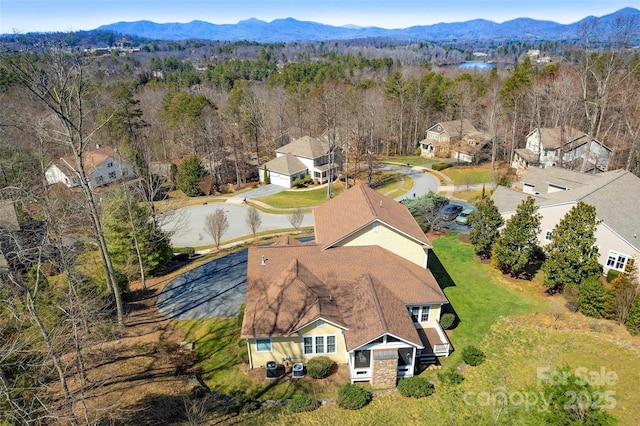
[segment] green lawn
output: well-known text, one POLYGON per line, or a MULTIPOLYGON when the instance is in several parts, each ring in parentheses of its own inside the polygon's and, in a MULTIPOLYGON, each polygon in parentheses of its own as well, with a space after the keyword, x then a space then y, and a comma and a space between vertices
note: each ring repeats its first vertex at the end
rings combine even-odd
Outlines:
MULTIPOLYGON (((445 286, 444 291, 450 302, 449 308, 454 310, 458 318, 459 322, 451 336, 454 347, 461 349, 467 345, 480 343, 490 328, 500 317, 525 314, 546 309, 546 304, 540 299, 526 292, 516 292, 500 283, 501 275, 489 265, 475 261, 473 245, 460 243, 460 234, 450 232, 432 241, 435 255, 429 259, 430 268, 440 283, 445 286)), ((459 350, 443 361, 447 364, 459 362, 459 350)))
MULTIPOLYGON (((557 368, 567 364, 573 369, 583 367, 590 371, 614 371, 618 378, 616 383, 603 389, 614 392, 616 407, 612 412, 620 421, 620 425, 636 425, 640 396, 637 383, 637 372, 640 368, 640 355, 629 348, 629 342, 611 332, 618 326, 602 319, 596 326, 580 314, 557 310, 557 299, 542 296, 539 282, 509 281, 488 264, 477 262, 471 245, 460 242, 460 234, 448 233, 432 241, 435 254, 428 261, 461 321, 450 335, 454 351, 450 357, 441 360, 444 368, 461 365, 460 351, 469 344, 479 346, 487 356, 486 362, 476 367, 467 367, 463 372, 465 379, 461 385, 449 388, 436 382, 436 394, 424 399, 407 399, 397 394, 375 397, 370 405, 358 411, 343 410, 330 403, 311 413, 294 414, 283 408, 272 408, 230 419, 219 424, 269 424, 287 426, 291 424, 319 425, 397 425, 434 423, 446 425, 486 424, 505 425, 523 425, 538 424, 531 409, 519 404, 493 405, 477 399, 477 395, 503 392, 522 393, 536 389, 538 368, 557 368), (601 329, 604 333, 593 333, 601 329)), ((320 399, 336 395, 338 384, 327 379, 303 382, 293 380, 269 383, 252 378, 244 371, 245 347, 239 340, 239 322, 235 318, 222 320, 177 321, 177 326, 189 340, 195 341, 199 365, 206 383, 213 389, 227 393, 241 390, 261 399, 288 398, 303 391, 320 399)), ((421 375, 436 380, 436 371, 425 371, 421 375)))
POLYGON ((441 172, 453 180, 455 185, 467 185, 494 182, 495 172, 486 166, 481 166, 477 167, 473 166, 455 166, 442 170, 441 172))
POLYGON ((386 156, 384 157, 380 157, 378 161, 382 163, 397 165, 409 165, 413 166, 420 165, 424 165, 435 162, 435 160, 421 157, 419 156, 386 156))
POLYGON ((240 338, 240 329, 241 325, 237 317, 226 319, 182 320, 176 321, 176 327, 184 335, 186 340, 194 342, 198 368, 206 384, 213 390, 230 395, 238 392, 246 394, 258 399, 287 399, 298 393, 314 393, 318 398, 329 397, 336 394, 338 389, 337 384, 329 379, 321 381, 297 380, 290 380, 267 382, 263 380, 264 372, 257 371, 254 377, 249 376, 246 371, 248 364, 246 342, 240 338))
MULTIPOLYGON (((268 196, 255 198, 255 200, 259 201, 279 209, 285 209, 298 207, 305 208, 317 206, 327 201, 327 186, 314 189, 292 189, 268 196)), ((343 184, 334 184, 332 191, 334 197, 344 190, 343 184)))
MULTIPOLYGON (((256 200, 266 204, 276 209, 288 209, 299 207, 303 209, 317 206, 322 204, 327 201, 327 188, 325 186, 315 189, 306 189, 302 190, 292 189, 268 196, 255 198, 256 200)), ((402 173, 392 172, 386 172, 375 176, 382 184, 375 189, 384 195, 394 198, 401 196, 409 190, 413 184, 413 180, 408 176, 402 173)), ((332 196, 334 197, 340 194, 344 189, 344 182, 337 181, 333 187, 332 196)))

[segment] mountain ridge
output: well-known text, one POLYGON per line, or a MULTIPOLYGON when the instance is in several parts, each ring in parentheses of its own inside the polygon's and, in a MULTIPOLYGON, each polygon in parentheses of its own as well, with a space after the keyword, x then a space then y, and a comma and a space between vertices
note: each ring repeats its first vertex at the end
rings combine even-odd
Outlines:
POLYGON ((157 23, 147 20, 127 22, 123 21, 100 26, 93 31, 106 31, 158 40, 178 40, 193 39, 227 41, 250 41, 262 43, 320 41, 372 38, 385 38, 393 40, 431 40, 435 41, 481 39, 508 40, 572 40, 578 38, 579 29, 584 25, 595 21, 597 26, 594 32, 601 40, 612 38, 616 31, 616 25, 625 19, 636 23, 630 39, 634 43, 640 43, 640 10, 628 7, 601 17, 588 16, 579 21, 568 24, 562 24, 552 21, 521 17, 499 23, 485 19, 476 19, 460 22, 443 22, 427 25, 418 25, 405 28, 388 29, 374 26, 360 26, 352 25, 334 26, 311 21, 301 21, 290 17, 274 19, 271 23, 253 17, 234 24, 215 24, 197 19, 187 23, 157 23))

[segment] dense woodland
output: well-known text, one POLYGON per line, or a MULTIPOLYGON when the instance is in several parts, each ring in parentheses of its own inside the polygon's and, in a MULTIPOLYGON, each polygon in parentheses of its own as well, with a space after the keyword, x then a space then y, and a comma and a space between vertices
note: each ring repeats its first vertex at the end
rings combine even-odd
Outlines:
POLYGON ((186 159, 197 157, 208 172, 209 190, 220 190, 252 181, 260 166, 274 156, 274 149, 300 136, 324 136, 345 155, 345 172, 366 180, 359 173, 371 155, 413 154, 428 127, 442 120, 467 119, 492 138, 486 162, 510 161, 516 148, 524 147, 525 135, 535 127, 571 126, 590 134, 614 150, 610 167, 640 172, 640 53, 628 45, 623 28, 605 48, 590 46, 587 28, 579 43, 507 43, 487 48, 496 68, 471 73, 451 65, 471 58, 475 44, 394 43, 383 40, 281 44, 231 43, 196 41, 166 42, 125 41, 113 35, 95 43, 122 46, 109 52, 83 50, 68 40, 20 39, 1 53, 0 82, 0 200, 15 201, 21 228, 0 230, 3 247, 12 247, 11 267, 0 276, 0 423, 44 423, 62 419, 72 424, 93 423, 99 415, 84 402, 92 396, 85 369, 90 362, 83 350, 125 328, 128 281, 159 273, 171 257, 167 236, 160 231, 152 202, 158 198, 163 182, 152 172, 157 164, 181 166, 186 159), (135 165, 140 185, 120 187, 116 195, 92 191, 81 172, 79 190, 70 192, 45 185, 44 171, 52 159, 73 154, 82 170, 82 153, 98 145, 114 147, 135 165), (527 55, 528 49, 539 49, 554 61, 539 65, 527 55))

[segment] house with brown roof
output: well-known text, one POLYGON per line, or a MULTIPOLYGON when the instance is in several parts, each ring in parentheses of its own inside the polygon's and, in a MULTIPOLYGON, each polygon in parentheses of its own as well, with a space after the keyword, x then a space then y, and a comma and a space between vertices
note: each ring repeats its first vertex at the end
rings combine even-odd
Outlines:
POLYGON ((426 130, 426 138, 418 143, 421 149, 421 156, 427 158, 453 158, 461 162, 473 163, 477 161, 481 150, 486 144, 490 137, 484 133, 477 130, 469 120, 463 120, 458 120, 446 121, 437 123, 426 130))
MULTIPOLYGON (((94 150, 83 152, 82 156, 84 172, 86 173, 91 190, 123 179, 136 177, 133 170, 133 165, 121 157, 115 149, 108 147, 99 147, 94 150)), ((49 184, 62 183, 71 188, 79 186, 80 184, 76 160, 72 154, 52 161, 45 171, 45 175, 46 179, 49 184)))
POLYGON ((330 201, 321 205, 314 210, 313 215, 315 240, 322 250, 343 246, 362 246, 377 245, 397 254, 423 268, 427 268, 428 253, 432 246, 428 239, 406 207, 402 204, 383 195, 363 184, 359 184, 351 188, 330 201))
POLYGON ((430 270, 426 268, 427 252, 431 245, 403 205, 363 185, 357 185, 314 210, 315 242, 303 243, 287 237, 268 247, 251 247, 248 252, 247 295, 241 337, 246 339, 251 368, 261 368, 271 361, 278 363, 304 363, 314 356, 327 356, 335 362, 348 365, 352 381, 370 381, 374 387, 394 387, 398 377, 411 377, 418 363, 433 362, 437 356, 449 356, 450 344, 439 323, 441 309, 448 301, 430 270))
POLYGON ((268 182, 275 185, 291 188, 294 180, 298 178, 303 178, 307 175, 320 183, 326 183, 331 176, 336 177, 336 173, 341 167, 341 158, 338 152, 331 153, 329 144, 326 140, 305 136, 276 149, 276 158, 269 161, 258 170, 260 183, 265 183, 265 168, 268 182))
POLYGON ((560 126, 552 128, 536 128, 527 135, 525 148, 515 150, 512 166, 520 176, 531 166, 538 167, 549 167, 556 166, 587 173, 599 173, 607 170, 612 150, 594 138, 570 126, 560 126))
POLYGON ((528 197, 532 197, 541 215, 541 231, 537 238, 541 248, 550 242, 551 233, 555 227, 571 208, 581 201, 596 208, 596 215, 599 222, 595 232, 596 242, 599 253, 599 262, 603 267, 605 273, 612 269, 623 272, 629 259, 634 256, 640 257, 640 221, 637 216, 640 209, 640 179, 632 173, 621 169, 595 174, 582 173, 558 167, 551 167, 543 169, 533 167, 528 170, 522 180, 522 191, 500 186, 492 193, 492 199, 505 220, 510 218, 515 212, 518 205, 528 197))

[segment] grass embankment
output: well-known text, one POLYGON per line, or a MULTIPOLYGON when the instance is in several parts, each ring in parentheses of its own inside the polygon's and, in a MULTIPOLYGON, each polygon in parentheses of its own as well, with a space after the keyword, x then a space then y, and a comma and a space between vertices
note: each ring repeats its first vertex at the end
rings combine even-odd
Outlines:
MULTIPOLYGON (((254 200, 261 202, 277 209, 287 209, 299 207, 303 209, 317 206, 327 201, 327 187, 323 186, 315 189, 292 189, 267 196, 254 198, 254 200)), ((334 197, 340 194, 344 189, 344 185, 340 183, 333 184, 332 193, 334 197)))
POLYGON ((455 166, 440 171, 452 179, 455 185, 472 185, 486 183, 493 183, 495 180, 495 171, 491 170, 489 166, 484 165, 480 166, 455 166))
POLYGON ((460 235, 456 233, 449 233, 432 241, 435 255, 429 259, 429 266, 444 290, 451 304, 444 310, 451 309, 455 312, 459 322, 451 337, 454 346, 457 350, 448 358, 443 360, 445 364, 452 364, 460 361, 459 354, 462 348, 471 344, 476 345, 480 343, 490 328, 500 317, 519 315, 546 309, 546 304, 536 295, 528 291, 516 291, 503 280, 499 272, 488 265, 475 261, 473 245, 460 243, 460 235))
MULTIPOLYGON (((473 246, 460 242, 460 234, 449 233, 433 240, 435 255, 429 261, 460 321, 451 334, 451 341, 455 349, 450 357, 442 360, 443 368, 456 367, 461 363, 460 352, 468 345, 477 345, 488 355, 486 361, 478 367, 469 367, 464 370, 465 382, 454 388, 447 388, 437 384, 435 395, 419 400, 407 399, 396 394, 374 398, 371 404, 358 411, 347 411, 330 404, 311 413, 293 414, 282 408, 265 409, 245 418, 236 418, 233 423, 288 425, 292 423, 310 425, 339 424, 343 425, 384 424, 391 425, 422 424, 437 419, 438 424, 532 424, 533 409, 517 403, 501 406, 478 398, 479 394, 493 398, 500 392, 522 393, 536 388, 538 368, 556 368, 568 365, 573 369, 582 367, 591 372, 614 371, 618 378, 616 384, 604 388, 615 392, 615 409, 611 411, 624 425, 635 425, 637 420, 636 408, 640 403, 637 380, 640 358, 637 351, 626 347, 635 342, 618 325, 602 320, 597 323, 579 314, 568 312, 560 300, 542 295, 541 288, 538 282, 512 281, 503 277, 488 264, 474 260, 473 246)), ((270 382, 246 372, 246 347, 239 339, 240 326, 236 318, 220 320, 178 321, 178 328, 191 340, 195 341, 199 363, 204 379, 211 388, 226 393, 241 390, 261 399, 287 398, 296 393, 305 392, 317 397, 334 396, 339 383, 330 378, 316 381, 287 380, 270 382)), ((425 378, 436 379, 436 371, 424 371, 425 378)))
POLYGON ((481 184, 485 184, 485 195, 490 195, 495 186, 497 177, 506 174, 509 169, 506 164, 498 163, 496 169, 492 171, 490 163, 478 165, 460 165, 445 169, 440 172, 451 179, 456 187, 464 189, 453 193, 453 197, 470 202, 475 202, 482 196, 483 190, 477 187, 481 184))
POLYGON ((394 165, 404 165, 417 166, 424 165, 436 162, 436 160, 422 157, 418 156, 383 156, 378 159, 379 162, 394 165))

